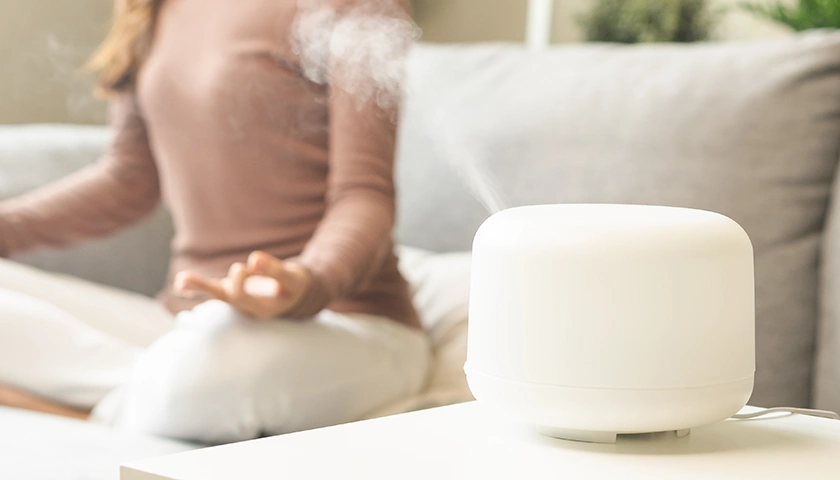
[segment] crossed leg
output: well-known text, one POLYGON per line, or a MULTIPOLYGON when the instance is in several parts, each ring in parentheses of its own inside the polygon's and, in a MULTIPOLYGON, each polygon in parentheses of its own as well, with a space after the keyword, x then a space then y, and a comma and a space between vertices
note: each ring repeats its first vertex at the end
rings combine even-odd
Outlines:
POLYGON ((144 348, 174 325, 174 318, 153 299, 71 277, 53 274, 0 258, 0 405, 83 419, 88 417, 90 409, 111 390, 125 381, 136 358, 144 348))
POLYGON ((0 385, 0 405, 8 407, 23 409, 43 413, 53 414, 76 419, 85 420, 90 416, 90 409, 79 409, 67 406, 60 403, 47 400, 22 390, 11 387, 0 385))

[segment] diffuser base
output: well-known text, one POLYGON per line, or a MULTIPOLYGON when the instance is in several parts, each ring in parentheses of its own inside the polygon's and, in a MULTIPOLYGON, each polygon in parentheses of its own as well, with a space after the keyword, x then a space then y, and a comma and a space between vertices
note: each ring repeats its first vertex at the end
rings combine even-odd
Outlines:
MULTIPOLYGON (((537 430, 540 434, 560 439, 583 442, 594 443, 616 443, 618 432, 589 431, 583 430, 566 429, 544 426, 536 426, 537 430)), ((677 438, 681 438, 690 434, 690 429, 681 429, 668 432, 659 432, 662 433, 668 433, 673 432, 677 438)))
MULTIPOLYGON (((465 367, 470 388, 476 399, 501 413, 516 417, 527 423, 563 431, 594 432, 614 432, 626 434, 677 431, 714 423, 721 421, 738 412, 746 403, 752 391, 753 375, 723 383, 695 387, 620 389, 583 387, 516 381, 476 371, 468 363, 465 367)), ((575 435, 556 435, 562 437, 575 437, 575 435)))

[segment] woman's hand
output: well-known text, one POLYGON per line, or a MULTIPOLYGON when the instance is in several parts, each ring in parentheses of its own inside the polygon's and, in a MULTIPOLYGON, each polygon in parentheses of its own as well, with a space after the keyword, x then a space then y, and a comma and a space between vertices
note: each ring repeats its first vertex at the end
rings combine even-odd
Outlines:
POLYGON ((175 277, 174 286, 176 292, 182 294, 201 292, 228 303, 241 311, 258 319, 267 319, 283 315, 295 306, 307 292, 312 282, 311 274, 305 267, 291 262, 286 262, 264 252, 256 251, 249 256, 247 263, 235 263, 230 267, 227 277, 219 279, 206 278, 188 271, 181 272, 175 277))

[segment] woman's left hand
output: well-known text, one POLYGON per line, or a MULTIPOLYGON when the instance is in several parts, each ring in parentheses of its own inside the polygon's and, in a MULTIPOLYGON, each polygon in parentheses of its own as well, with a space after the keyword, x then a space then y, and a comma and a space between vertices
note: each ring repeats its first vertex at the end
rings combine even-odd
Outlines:
POLYGON ((203 292, 217 299, 225 301, 241 311, 258 319, 267 319, 280 316, 292 309, 303 297, 311 286, 312 280, 311 274, 304 266, 291 262, 286 262, 264 252, 256 251, 249 256, 247 263, 235 263, 230 267, 227 277, 216 279, 204 277, 189 271, 183 271, 176 275, 174 282, 175 291, 182 294, 188 294, 192 292, 203 292))

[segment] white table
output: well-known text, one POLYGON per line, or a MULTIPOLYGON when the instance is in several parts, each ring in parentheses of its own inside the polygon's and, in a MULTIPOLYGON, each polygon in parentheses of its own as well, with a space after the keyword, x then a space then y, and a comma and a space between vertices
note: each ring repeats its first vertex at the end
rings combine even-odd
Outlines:
POLYGON ((388 479, 521 479, 532 478, 711 479, 840 479, 840 421, 802 416, 783 416, 750 420, 732 420, 694 429, 688 437, 676 438, 673 433, 632 436, 620 436, 616 444, 589 444, 549 438, 537 434, 533 428, 492 415, 481 405, 474 402, 408 414, 159 457, 123 465, 121 480, 189 480, 332 479, 347 478, 371 480, 388 479))

